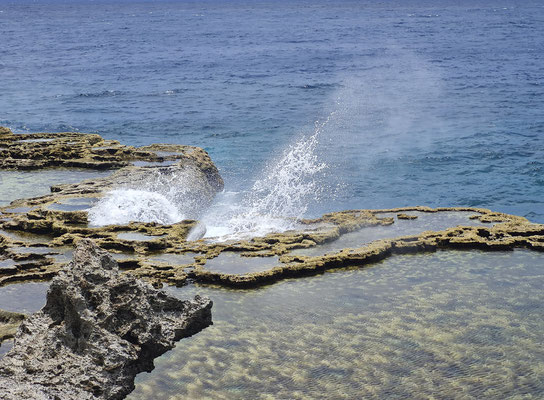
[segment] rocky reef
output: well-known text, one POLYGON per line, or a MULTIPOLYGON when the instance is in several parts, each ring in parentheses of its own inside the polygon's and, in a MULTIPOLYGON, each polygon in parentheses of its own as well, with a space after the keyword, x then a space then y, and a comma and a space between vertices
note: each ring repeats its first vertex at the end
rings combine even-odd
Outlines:
POLYGON ((197 296, 193 300, 183 301, 173 298, 128 274, 120 273, 116 262, 90 240, 80 240, 72 262, 60 271, 51 283, 45 307, 22 322, 17 332, 13 348, 0 362, 0 390, 3 399, 123 399, 134 387, 134 377, 138 372, 153 370, 153 359, 172 348, 179 339, 192 335, 211 324, 211 300, 197 296))
MULTIPOLYGON (((217 242, 212 239, 186 240, 190 232, 202 228, 197 220, 200 211, 208 205, 223 186, 221 176, 206 152, 196 147, 163 144, 136 148, 103 139, 99 136, 76 133, 15 134, 4 128, 0 133, 0 147, 7 157, 3 158, 0 168, 33 168, 78 166, 90 169, 119 168, 110 175, 73 184, 53 185, 49 194, 38 197, 14 200, 9 206, 0 207, 0 286, 16 282, 51 279, 71 259, 73 244, 84 238, 90 238, 100 247, 109 251, 122 269, 159 287, 163 284, 182 285, 192 281, 240 287, 263 285, 284 278, 321 273, 329 269, 355 265, 362 266, 395 254, 425 252, 448 249, 510 250, 516 248, 526 248, 542 252, 544 244, 544 225, 534 224, 524 218, 480 208, 452 207, 439 208, 415 207, 381 210, 349 210, 327 214, 317 219, 300 221, 296 230, 243 240, 217 242), (183 220, 172 222, 133 222, 118 223, 111 219, 101 226, 92 223, 93 207, 119 188, 149 188, 152 192, 156 183, 166 187, 183 187, 176 194, 188 213, 183 220)), ((113 203, 113 210, 123 205, 113 203)))
POLYGON ((146 165, 150 166, 180 162, 185 165, 190 163, 197 167, 216 184, 222 186, 222 181, 215 167, 204 150, 194 146, 163 144, 154 144, 149 146, 137 147, 123 145, 114 140, 106 140, 97 134, 88 134, 76 132, 15 134, 8 128, 0 126, 0 169, 33 170, 55 167, 99 169, 114 169, 137 165, 146 165))
POLYGON ((6 265, 0 271, 0 284, 31 280, 48 279, 56 274, 71 253, 71 244, 83 238, 92 238, 100 247, 110 250, 122 269, 159 287, 163 284, 185 285, 189 280, 240 287, 261 285, 285 278, 320 273, 329 269, 355 265, 365 265, 395 254, 425 252, 448 249, 510 250, 516 248, 527 248, 541 252, 544 247, 544 225, 534 224, 521 217, 475 208, 438 208, 418 207, 384 210, 352 210, 327 214, 318 219, 301 221, 299 229, 240 241, 218 242, 207 240, 185 241, 187 234, 198 223, 193 220, 185 220, 175 224, 137 223, 90 228, 86 222, 86 211, 48 211, 38 207, 27 212, 6 214, 10 219, 0 224, 0 257, 6 265))
MULTIPOLYGON (((104 248, 131 251, 164 249, 165 235, 172 241, 181 242, 195 223, 192 219, 211 203, 216 193, 223 189, 223 181, 217 169, 205 151, 193 146, 158 144, 138 148, 121 145, 117 141, 105 140, 95 134, 69 133, 48 133, 14 134, 7 128, 0 127, 0 169, 18 169, 85 168, 91 170, 112 170, 109 176, 86 180, 75 184, 60 184, 52 186, 50 194, 34 198, 13 200, 9 206, 0 208, 0 285, 16 281, 50 279, 71 257, 73 243, 82 238, 91 237, 104 248), (89 210, 94 203, 109 200, 108 195, 116 190, 128 193, 146 190, 151 194, 147 203, 138 199, 132 200, 156 215, 158 221, 175 223, 160 225, 156 223, 131 223, 127 221, 117 226, 110 217, 126 205, 126 198, 122 196, 101 208, 112 211, 103 216, 101 224, 109 224, 103 228, 89 224, 89 210), (176 187, 168 192, 169 202, 183 204, 183 213, 176 213, 175 218, 161 219, 160 211, 155 210, 153 200, 165 198, 157 188, 162 189, 176 187), (146 239, 135 245, 133 241, 122 239, 124 234, 128 234, 136 231, 146 234, 146 239)), ((117 257, 123 268, 131 268, 135 262, 129 258, 123 260, 117 257)))
MULTIPOLYGON (((132 390, 134 377, 138 372, 152 370, 154 358, 171 348, 176 340, 195 333, 211 323, 210 300, 199 298, 184 302, 174 299, 155 289, 167 284, 180 286, 191 282, 245 288, 268 284, 282 279, 312 275, 343 267, 363 267, 397 254, 472 249, 491 251, 523 248, 542 252, 544 248, 544 225, 531 223, 525 218, 480 208, 455 207, 431 208, 422 206, 380 210, 351 210, 329 213, 319 218, 298 221, 294 230, 243 240, 186 239, 204 228, 197 218, 224 186, 219 172, 205 151, 196 147, 164 144, 135 148, 91 134, 67 133, 14 134, 6 128, 0 128, 0 169, 35 170, 58 168, 80 168, 111 171, 109 175, 70 184, 54 184, 46 195, 15 200, 0 209, 0 286, 28 281, 52 280, 45 308, 29 317, 16 313, 0 312, 0 341, 16 336, 13 348, 0 363, 0 390, 6 399, 100 398, 120 399, 132 390), (173 187, 167 194, 174 203, 183 205, 183 213, 171 219, 155 214, 155 222, 117 221, 114 215, 122 212, 126 197, 111 198, 118 190, 158 192, 173 187), (96 204, 113 211, 96 222, 96 204)), ((134 200, 142 203, 142 209, 158 212, 153 202, 160 197, 134 200)))
POLYGON ((70 133, 13 134, 9 129, 0 127, 0 170, 34 170, 68 168, 105 171, 102 176, 72 184, 54 184, 47 195, 17 199, 0 209, 0 286, 29 281, 52 280, 45 308, 31 316, 0 311, 0 341, 15 337, 13 348, 0 363, 0 391, 6 399, 31 399, 86 398, 121 399, 132 390, 134 377, 138 372, 153 370, 153 359, 173 347, 175 341, 199 331, 211 323, 211 301, 199 297, 185 302, 171 298, 156 289, 165 284, 181 286, 192 282, 242 288, 264 285, 283 279, 319 274, 337 268, 366 266, 397 254, 474 249, 488 251, 508 251, 521 248, 540 252, 544 250, 544 225, 532 223, 525 218, 480 208, 460 207, 431 208, 422 206, 377 210, 351 210, 329 213, 319 218, 296 221, 297 229, 244 240, 186 239, 204 236, 205 227, 197 220, 223 186, 220 173, 204 150, 189 146, 158 144, 136 148, 92 134, 70 133), (113 217, 123 212, 126 201, 133 201, 154 214, 154 221, 126 218, 120 222, 113 217), (174 187, 168 193, 169 199, 184 208, 174 219, 161 215, 156 205, 162 198, 161 190, 174 187), (155 197, 115 198, 111 194, 123 190, 127 193, 140 190, 159 194, 155 197), (111 213, 97 216, 97 204, 111 213))
POLYGON ((448 208, 409 207, 385 210, 353 210, 328 214, 319 219, 303 221, 310 226, 321 226, 314 231, 290 232, 275 234, 242 242, 222 245, 208 245, 206 260, 198 263, 192 273, 194 280, 236 287, 248 287, 266 284, 285 278, 318 274, 331 269, 352 266, 362 267, 396 254, 432 252, 442 249, 446 250, 473 249, 493 251, 499 250, 506 251, 518 248, 525 248, 537 251, 544 251, 544 225, 531 223, 522 217, 494 212, 486 209, 453 207, 448 208), (260 270, 243 273, 229 273, 224 269, 205 268, 212 260, 227 252, 239 254, 239 259, 229 264, 239 263, 245 258, 278 257, 276 264, 260 270), (427 223, 418 225, 415 221, 421 218, 430 219, 427 223), (402 228, 394 227, 404 221, 402 228))

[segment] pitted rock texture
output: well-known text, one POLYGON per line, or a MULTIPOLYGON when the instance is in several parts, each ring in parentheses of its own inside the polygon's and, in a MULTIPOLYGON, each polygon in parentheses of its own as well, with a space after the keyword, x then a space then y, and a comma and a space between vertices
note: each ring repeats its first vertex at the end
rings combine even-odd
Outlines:
POLYGON ((351 210, 329 213, 317 219, 300 221, 301 229, 238 241, 212 242, 206 240, 186 241, 187 234, 198 222, 189 219, 172 225, 161 225, 154 223, 134 223, 96 228, 77 223, 78 212, 45 211, 37 209, 24 213, 7 214, 10 220, 0 224, 0 263, 12 261, 13 265, 0 269, 0 286, 16 282, 51 279, 66 261, 57 257, 81 238, 91 238, 102 248, 113 252, 121 268, 157 287, 167 284, 182 286, 190 279, 200 282, 239 287, 249 287, 271 283, 280 279, 319 273, 330 269, 353 265, 365 265, 394 254, 451 249, 509 250, 517 248, 526 248, 537 251, 544 251, 544 225, 531 223, 525 218, 480 208, 456 207, 429 208, 420 206, 380 210, 351 210), (466 213, 473 214, 466 219, 478 221, 479 226, 443 226, 439 228, 431 227, 407 234, 392 234, 375 242, 353 243, 332 253, 318 256, 292 255, 293 250, 317 247, 336 241, 346 234, 370 227, 394 226, 408 217, 407 224, 417 223, 424 214, 440 216, 449 213, 466 213), (255 272, 226 273, 207 268, 209 261, 219 256, 222 252, 237 253, 248 262, 247 257, 280 257, 276 267, 255 272), (25 239, 29 232, 47 234, 34 236, 41 239, 31 242, 25 239), (124 235, 131 233, 140 235, 139 240, 131 240, 124 235))
MULTIPOLYGON (((165 144, 156 144, 140 147, 122 145, 118 141, 106 140, 96 134, 88 134, 73 132, 49 133, 14 134, 8 128, 0 127, 0 170, 6 169, 35 170, 54 167, 102 170, 121 169, 108 178, 87 181, 73 185, 57 185, 50 188, 54 194, 34 199, 28 205, 43 205, 80 195, 87 196, 91 194, 100 196, 114 188, 122 187, 143 188, 158 182, 180 184, 187 186, 187 190, 181 193, 185 200, 195 202, 195 211, 201 206, 208 204, 217 192, 223 189, 223 181, 216 167, 205 150, 193 146, 165 144)), ((25 201, 15 201, 11 204, 17 207, 25 201)))
POLYGON ((43 309, 24 320, 16 334, 13 348, 0 362, 0 398, 7 399, 122 399, 133 390, 135 374, 144 371, 150 371, 154 368, 153 359, 172 348, 177 340, 194 334, 211 324, 211 300, 197 296, 193 300, 183 301, 173 298, 128 274, 120 273, 117 264, 108 253, 100 249, 90 240, 80 240, 72 260, 53 280, 43 309))

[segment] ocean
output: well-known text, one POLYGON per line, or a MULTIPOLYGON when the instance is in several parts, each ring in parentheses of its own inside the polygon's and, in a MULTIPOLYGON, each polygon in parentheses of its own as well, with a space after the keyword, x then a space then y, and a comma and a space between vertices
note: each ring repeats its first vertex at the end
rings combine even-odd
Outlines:
POLYGON ((298 140, 314 133, 317 125, 325 122, 312 155, 327 167, 314 176, 316 190, 306 201, 304 215, 315 216, 329 211, 353 208, 379 208, 414 205, 443 206, 477 206, 522 215, 536 222, 544 222, 544 5, 538 1, 458 1, 454 3, 430 1, 197 1, 141 2, 113 1, 0 1, 0 123, 18 132, 53 131, 94 132, 132 146, 160 142, 196 145, 207 149, 226 180, 226 193, 244 193, 267 172, 279 155, 298 140))
MULTIPOLYGON (((0 124, 17 132, 92 132, 134 147, 158 142, 200 146, 209 152, 224 179, 226 188, 199 218, 206 229, 194 229, 211 237, 253 236, 292 228, 298 217, 316 217, 331 211, 424 205, 481 207, 523 216, 534 222, 544 223, 544 2, 527 0, 460 0, 262 1, 0 0, 0 124)), ((544 331, 542 255, 534 250, 519 249, 509 252, 451 251, 395 256, 362 268, 348 268, 251 289, 232 289, 192 282, 181 288, 164 286, 170 294, 183 298, 199 293, 213 299, 213 326, 179 343, 177 347, 156 360, 153 373, 138 375, 131 399, 266 398, 497 398, 541 397, 544 392, 544 331)), ((0 207, 17 198, 39 196, 51 184, 104 176, 107 172, 50 169, 46 171, 0 171, 0 207)), ((26 313, 42 307, 48 283, 24 283, 0 287, 0 307, 26 313)), ((111 204, 145 205, 130 189, 113 191, 89 211, 89 223, 96 226, 111 222, 111 204)), ((310 249, 298 249, 298 256, 339 250, 333 246, 361 246, 361 237, 343 239, 310 249)), ((160 189, 181 194, 189 185, 183 179, 160 189)), ((194 254, 166 254, 178 263, 194 254)), ((262 256, 259 262, 276 264, 277 257, 262 256)), ((57 257, 70 259, 73 248, 57 257)), ((182 215, 183 200, 173 214, 182 215)))

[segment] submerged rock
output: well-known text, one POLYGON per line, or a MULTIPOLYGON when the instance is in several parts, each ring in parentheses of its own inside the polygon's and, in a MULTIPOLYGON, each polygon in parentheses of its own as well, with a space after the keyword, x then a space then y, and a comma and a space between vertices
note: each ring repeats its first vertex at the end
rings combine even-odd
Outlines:
POLYGON ((98 246, 112 252, 122 269, 159 287, 163 284, 182 286, 190 279, 200 282, 242 287, 266 284, 285 278, 320 273, 326 270, 354 265, 365 265, 395 254, 451 249, 511 250, 515 248, 526 248, 538 251, 544 251, 544 225, 530 223, 526 218, 479 208, 447 207, 434 209, 426 207, 407 207, 387 210, 351 210, 329 213, 318 219, 300 221, 299 229, 243 240, 216 242, 207 239, 196 240, 201 235, 187 235, 200 229, 196 220, 186 220, 170 225, 151 223, 134 223, 101 227, 89 227, 84 222, 78 223, 78 216, 87 219, 82 211, 67 212, 38 210, 9 214, 10 220, 0 224, 0 264, 7 263, 0 271, 0 286, 11 283, 52 278, 69 258, 71 245, 84 238, 92 238, 98 246), (223 258, 223 252, 233 267, 230 271, 225 265, 217 269, 223 258), (28 238, 29 232, 36 232, 34 236, 28 238), (240 257, 229 257, 232 252, 240 257), (38 235, 41 231, 49 236, 38 235))
POLYGON ((52 282, 47 297, 47 303, 43 309, 24 320, 16 334, 13 348, 0 362, 0 391, 2 399, 122 399, 134 389, 134 376, 141 371, 150 371, 154 368, 153 359, 172 348, 177 340, 194 334, 211 324, 211 311, 212 303, 209 299, 196 296, 193 300, 183 301, 173 298, 128 274, 120 273, 117 264, 108 253, 100 249, 90 240, 80 240, 72 262, 65 267, 52 282))
POLYGON ((25 317, 25 315, 19 313, 0 310, 0 343, 7 339, 13 338, 16 332, 18 327, 25 317))

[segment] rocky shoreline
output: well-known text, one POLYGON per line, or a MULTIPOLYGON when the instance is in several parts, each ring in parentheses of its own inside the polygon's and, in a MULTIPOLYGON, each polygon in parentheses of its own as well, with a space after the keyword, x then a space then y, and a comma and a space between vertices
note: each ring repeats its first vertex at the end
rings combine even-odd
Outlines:
POLYGON ((0 311, 0 341, 16 336, 14 348, 0 363, 0 390, 10 398, 91 398, 120 399, 130 392, 136 372, 152 370, 152 360, 173 346, 175 341, 198 331, 211 323, 211 302, 205 298, 182 302, 154 290, 164 284, 181 286, 193 282, 240 288, 256 287, 284 279, 319 274, 332 269, 354 266, 363 267, 397 254, 432 252, 439 250, 475 249, 489 251, 505 251, 521 248, 537 251, 544 251, 544 225, 531 223, 525 218, 480 208, 460 207, 412 207, 378 210, 350 210, 330 213, 316 219, 298 221, 298 229, 245 240, 217 241, 205 239, 187 240, 188 235, 199 227, 198 217, 224 186, 218 170, 204 150, 189 146, 159 144, 137 148, 106 140, 95 134, 62 133, 13 134, 9 129, 0 127, 0 170, 41 170, 45 168, 84 168, 94 170, 113 170, 110 175, 73 184, 55 184, 48 195, 14 200, 8 206, 0 207, 0 285, 53 279, 45 308, 27 319, 21 314, 0 311), (164 179, 178 182, 181 175, 189 185, 180 193, 186 206, 187 218, 175 223, 132 222, 97 225, 90 222, 90 207, 118 188, 138 188, 164 179), (103 349, 114 349, 106 355, 103 349))
POLYGON ((187 203, 196 205, 188 208, 191 215, 197 217, 223 187, 222 177, 206 152, 196 147, 164 144, 136 148, 105 140, 96 134, 63 133, 15 134, 3 127, 0 131, 0 150, 4 155, 0 168, 39 169, 45 167, 75 165, 98 169, 115 167, 120 168, 109 176, 76 183, 52 186, 50 194, 33 198, 15 200, 8 206, 0 207, 0 285, 35 280, 51 279, 70 258, 73 244, 84 238, 90 238, 102 248, 110 251, 122 269, 159 287, 163 284, 185 285, 189 280, 240 287, 256 286, 287 277, 302 276, 349 265, 364 265, 394 254, 453 249, 511 250, 517 247, 543 251, 544 225, 532 224, 524 218, 479 208, 444 208, 412 207, 384 210, 352 210, 330 213, 318 219, 301 221, 298 230, 244 240, 217 243, 204 240, 186 241, 187 236, 198 224, 197 219, 188 219, 172 224, 134 222, 96 226, 89 223, 89 206, 117 187, 139 187, 148 182, 189 173, 191 185, 183 194, 187 203), (319 256, 296 255, 293 250, 318 247, 365 228, 395 226, 401 223, 417 226, 417 214, 439 216, 451 213, 470 213, 469 218, 438 229, 431 224, 427 229, 402 231, 391 230, 391 235, 370 242, 356 243, 319 256), (230 273, 207 268, 226 253, 243 264, 254 260, 270 266, 256 272, 250 268, 242 273, 230 273))

